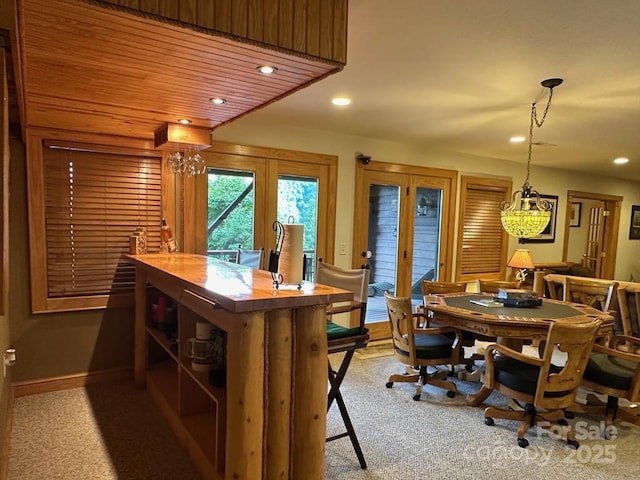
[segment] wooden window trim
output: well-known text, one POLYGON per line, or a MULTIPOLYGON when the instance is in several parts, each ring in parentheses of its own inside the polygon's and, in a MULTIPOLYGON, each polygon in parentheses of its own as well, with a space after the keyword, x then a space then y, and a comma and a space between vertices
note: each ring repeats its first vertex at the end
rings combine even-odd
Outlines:
MULTIPOLYGON (((254 245, 265 245, 266 250, 275 245, 275 234, 271 227, 275 214, 277 199, 277 188, 272 188, 280 173, 316 177, 318 166, 325 170, 327 181, 320 183, 318 194, 318 230, 316 249, 318 257, 333 262, 335 247, 335 219, 336 213, 338 158, 332 155, 256 146, 247 146, 224 142, 214 142, 210 148, 201 152, 208 165, 218 168, 249 170, 247 160, 258 161, 265 183, 258 179, 256 186, 256 204, 262 208, 256 211, 255 236, 263 235, 263 240, 256 237, 254 245)), ((205 176, 201 176, 192 181, 184 181, 184 205, 195 206, 183 212, 182 232, 192 232, 184 237, 185 251, 206 254, 206 230, 207 183, 205 176)))
POLYGON ((474 280, 478 278, 495 279, 504 279, 506 275, 508 246, 509 242, 509 238, 506 232, 502 231, 502 246, 500 256, 500 268, 498 272, 488 272, 473 274, 463 274, 462 271, 464 239, 465 230, 464 225, 468 191, 470 187, 475 187, 475 189, 504 193, 504 199, 509 201, 511 197, 512 187, 512 181, 505 179, 462 175, 460 189, 460 201, 458 227, 457 249, 456 272, 456 281, 467 281, 474 280))
MULTIPOLYGON (((77 143, 94 145, 103 151, 116 152, 126 149, 133 149, 150 154, 157 155, 153 148, 152 140, 144 140, 85 133, 36 128, 28 128, 27 132, 26 149, 28 203, 29 217, 29 235, 32 313, 99 309, 107 307, 121 307, 133 305, 133 293, 123 293, 108 295, 95 295, 76 297, 50 298, 47 294, 47 271, 44 190, 45 192, 44 163, 44 145, 47 140, 71 144, 77 143)), ((166 189, 165 175, 163 170, 162 201, 162 211, 173 202, 173 191, 166 189)))

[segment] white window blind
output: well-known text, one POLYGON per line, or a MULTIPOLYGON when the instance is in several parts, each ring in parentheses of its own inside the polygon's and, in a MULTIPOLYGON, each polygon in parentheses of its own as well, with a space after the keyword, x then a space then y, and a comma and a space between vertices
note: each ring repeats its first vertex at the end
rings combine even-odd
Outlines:
POLYGON ((129 236, 139 227, 146 228, 148 251, 158 251, 160 243, 161 193, 161 157, 121 153, 113 153, 49 145, 44 149, 45 203, 47 283, 49 297, 62 297, 111 294, 132 291, 134 284, 134 268, 122 260, 122 254, 129 253, 129 236))

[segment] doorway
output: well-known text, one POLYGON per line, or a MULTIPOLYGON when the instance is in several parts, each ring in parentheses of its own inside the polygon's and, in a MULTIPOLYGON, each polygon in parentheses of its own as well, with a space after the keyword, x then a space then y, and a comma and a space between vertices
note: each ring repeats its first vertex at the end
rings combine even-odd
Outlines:
POLYGON ((451 276, 455 195, 457 172, 452 171, 377 162, 370 162, 366 165, 358 162, 356 172, 356 192, 354 230, 353 267, 359 267, 366 262, 371 270, 366 322, 372 340, 388 338, 390 334, 384 297, 385 289, 398 296, 410 296, 415 305, 422 304, 421 285, 422 280, 448 280, 451 276))
POLYGON ((621 204, 624 197, 569 190, 567 194, 567 204, 563 253, 563 262, 577 263, 593 272, 596 278, 614 279, 621 204))

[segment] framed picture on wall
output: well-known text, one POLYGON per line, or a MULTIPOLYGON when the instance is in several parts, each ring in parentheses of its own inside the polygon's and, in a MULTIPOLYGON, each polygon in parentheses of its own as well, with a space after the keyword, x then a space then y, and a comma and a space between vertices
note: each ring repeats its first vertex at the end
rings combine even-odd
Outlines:
POLYGON ((582 202, 571 202, 571 206, 570 227, 580 227, 581 221, 581 208, 582 202))
POLYGON ((631 211, 630 228, 629 239, 640 239, 640 205, 633 205, 631 211))
POLYGON ((557 208, 558 196, 546 195, 540 194, 539 197, 544 200, 547 200, 551 205, 551 217, 549 223, 543 231, 538 236, 526 239, 520 239, 520 243, 555 243, 557 208))

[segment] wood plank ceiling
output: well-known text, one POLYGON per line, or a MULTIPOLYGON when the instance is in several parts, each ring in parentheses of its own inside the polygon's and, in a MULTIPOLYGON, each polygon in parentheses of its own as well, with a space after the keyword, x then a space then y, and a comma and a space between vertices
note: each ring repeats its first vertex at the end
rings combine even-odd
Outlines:
POLYGON ((194 126, 212 129, 291 93, 342 69, 343 63, 269 48, 255 42, 238 40, 156 18, 142 17, 122 9, 112 9, 77 0, 18 0, 17 18, 20 59, 17 76, 22 125, 153 139, 153 132, 166 123, 175 123, 181 118, 189 118, 194 126), (276 75, 266 76, 256 72, 256 67, 265 63, 278 68, 276 75), (225 98, 226 104, 215 105, 209 101, 214 97, 225 98))

